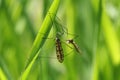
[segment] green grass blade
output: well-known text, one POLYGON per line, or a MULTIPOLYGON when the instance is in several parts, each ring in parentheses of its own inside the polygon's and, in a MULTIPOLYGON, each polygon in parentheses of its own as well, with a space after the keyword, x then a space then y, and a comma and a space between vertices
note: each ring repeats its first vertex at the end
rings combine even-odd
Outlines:
POLYGON ((119 49, 119 43, 118 38, 115 31, 113 26, 108 16, 107 16, 105 11, 103 11, 102 18, 102 28, 104 35, 108 48, 109 49, 111 58, 114 65, 118 65, 120 62, 120 55, 119 51, 120 47, 119 49))
POLYGON ((39 50, 43 45, 45 41, 46 40, 42 38, 45 37, 47 37, 50 31, 52 26, 52 22, 51 19, 54 20, 56 14, 59 6, 60 0, 54 0, 53 3, 48 11, 46 16, 40 29, 36 37, 31 50, 30 53, 30 58, 28 60, 25 70, 22 75, 22 77, 21 75, 22 80, 26 80, 27 77, 30 71, 32 66, 34 64, 36 57, 37 59, 38 53, 37 53, 39 50), (41 35, 41 33, 46 33, 43 35, 41 35), (52 15, 49 14, 52 13, 52 15))
POLYGON ((2 70, 0 66, 0 80, 7 80, 7 78, 3 71, 2 70))
POLYGON ((29 65, 23 73, 20 80, 26 80, 27 76, 28 76, 33 64, 34 64, 34 63, 36 59, 39 54, 39 52, 38 52, 30 63, 29 65))

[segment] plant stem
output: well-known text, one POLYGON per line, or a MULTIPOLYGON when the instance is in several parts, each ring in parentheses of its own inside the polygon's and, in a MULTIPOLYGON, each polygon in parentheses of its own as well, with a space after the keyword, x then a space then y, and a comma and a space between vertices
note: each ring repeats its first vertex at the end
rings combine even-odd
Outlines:
POLYGON ((54 0, 49 10, 48 11, 46 16, 40 29, 39 30, 39 31, 34 41, 32 48, 30 52, 30 56, 28 60, 27 64, 25 68, 25 70, 22 75, 21 78, 22 80, 26 80, 27 77, 31 69, 31 68, 39 54, 40 53, 37 53, 39 50, 43 45, 46 40, 47 39, 43 39, 43 37, 47 37, 51 29, 52 25, 51 17, 53 21, 54 19, 56 14, 59 6, 60 0, 54 0), (52 15, 49 14, 52 13, 52 15), (44 32, 44 36, 43 34, 44 32))

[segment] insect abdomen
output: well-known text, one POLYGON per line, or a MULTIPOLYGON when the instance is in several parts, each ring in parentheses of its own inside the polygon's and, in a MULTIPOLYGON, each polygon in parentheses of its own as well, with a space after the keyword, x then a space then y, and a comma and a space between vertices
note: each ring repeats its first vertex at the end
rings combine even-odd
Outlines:
POLYGON ((63 48, 62 50, 61 42, 59 38, 56 38, 56 52, 57 58, 60 63, 62 63, 64 59, 63 48))

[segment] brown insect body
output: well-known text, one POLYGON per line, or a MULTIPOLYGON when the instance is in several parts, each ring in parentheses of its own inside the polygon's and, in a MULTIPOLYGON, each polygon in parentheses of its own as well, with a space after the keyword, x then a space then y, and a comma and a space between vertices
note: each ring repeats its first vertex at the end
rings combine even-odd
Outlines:
POLYGON ((70 44, 71 43, 74 47, 78 53, 82 53, 81 52, 78 45, 72 40, 74 39, 71 39, 66 41, 70 44))
POLYGON ((57 58, 60 63, 62 63, 64 59, 64 56, 62 47, 61 42, 59 38, 56 38, 56 50, 57 58))

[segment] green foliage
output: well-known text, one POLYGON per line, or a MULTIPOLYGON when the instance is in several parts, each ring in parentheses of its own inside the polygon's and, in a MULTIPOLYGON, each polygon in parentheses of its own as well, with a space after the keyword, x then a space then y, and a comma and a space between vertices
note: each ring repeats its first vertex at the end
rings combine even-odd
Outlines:
POLYGON ((73 0, 75 1, 69 0, 0 0, 0 80, 14 80, 18 79, 23 80, 120 80, 120 35, 120 1, 118 0, 73 0), (55 38, 57 33, 61 32, 63 27, 66 27, 66 32, 62 35, 60 37, 64 55, 64 59, 63 63, 59 63, 56 58, 55 43, 55 38), (67 39, 73 39, 80 49, 82 53, 80 54, 75 50, 74 46, 66 43, 67 39), (56 24, 55 18, 61 18, 57 22, 61 24, 56 24), (62 28, 56 28, 60 26, 62 28))

